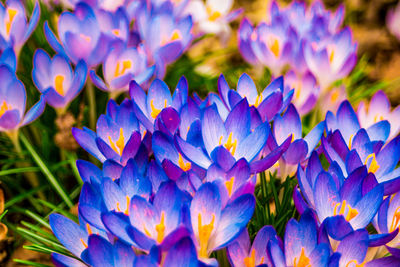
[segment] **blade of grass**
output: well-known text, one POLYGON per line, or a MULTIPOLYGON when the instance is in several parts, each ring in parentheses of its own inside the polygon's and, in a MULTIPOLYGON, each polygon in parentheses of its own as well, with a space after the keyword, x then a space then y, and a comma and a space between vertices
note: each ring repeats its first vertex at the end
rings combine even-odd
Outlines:
POLYGON ((14 262, 27 265, 29 266, 38 267, 51 267, 51 266, 43 264, 37 263, 30 261, 27 260, 13 259, 14 262))
POLYGON ((29 172, 36 172, 40 171, 40 168, 36 167, 24 167, 20 168, 9 169, 1 171, 0 172, 0 176, 10 175, 13 174, 29 172))
POLYGON ((48 180, 60 196, 69 208, 73 207, 73 203, 69 197, 65 192, 57 180, 47 167, 46 165, 26 138, 23 134, 20 134, 20 138, 22 141, 25 147, 27 148, 35 162, 37 163, 39 167, 45 175, 48 180))

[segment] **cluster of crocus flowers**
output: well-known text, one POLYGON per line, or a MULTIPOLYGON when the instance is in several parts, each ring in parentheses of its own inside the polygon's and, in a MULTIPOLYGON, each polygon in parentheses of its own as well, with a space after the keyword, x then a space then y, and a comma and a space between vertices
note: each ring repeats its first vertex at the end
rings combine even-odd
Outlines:
POLYGON ((349 28, 340 28, 345 10, 341 7, 334 13, 324 10, 322 3, 318 1, 314 2, 309 8, 304 3, 294 2, 285 8, 280 8, 277 3, 273 0, 268 15, 270 21, 261 23, 254 28, 246 17, 242 22, 238 34, 240 51, 245 60, 251 64, 267 66, 275 77, 282 75, 286 72, 288 65, 290 70, 287 74, 289 83, 295 88, 295 96, 292 103, 298 108, 301 115, 305 114, 313 108, 319 98, 320 92, 326 94, 333 82, 346 77, 356 64, 356 50, 357 46, 354 42, 349 28), (302 107, 307 103, 307 108, 302 107))
POLYGON ((355 112, 347 100, 341 104, 336 114, 328 111, 325 121, 321 122, 303 138, 300 116, 294 105, 290 103, 294 91, 286 92, 282 77, 274 80, 259 95, 253 81, 246 73, 239 78, 236 90, 231 88, 222 74, 218 80, 219 94, 211 93, 204 99, 188 96, 188 83, 184 77, 179 80, 173 93, 163 81, 155 79, 146 91, 135 81, 130 82, 130 99, 126 99, 119 105, 112 99, 108 104, 106 114, 99 117, 96 130, 73 128, 74 137, 82 147, 102 162, 102 168, 78 159, 77 166, 84 183, 78 205, 79 225, 58 214, 50 215, 50 224, 56 237, 76 258, 53 253, 53 262, 58 266, 185 266, 192 265, 217 266, 218 262, 210 256, 214 251, 226 248, 228 259, 233 266, 257 266, 265 264, 269 266, 375 266, 383 264, 398 264, 398 228, 400 224, 397 193, 400 189, 397 165, 400 158, 398 137, 389 141, 390 123, 383 119, 365 129, 361 127, 355 112), (283 242, 271 225, 260 229, 252 245, 246 228, 255 208, 254 190, 259 172, 279 168, 280 176, 294 175, 297 166, 298 185, 293 194, 295 205, 301 215, 300 221, 292 219, 288 222, 283 242), (320 159, 323 153, 330 167, 325 171, 320 159), (366 230, 372 223, 377 233, 372 234, 366 230), (387 250, 394 256, 384 257, 387 250))

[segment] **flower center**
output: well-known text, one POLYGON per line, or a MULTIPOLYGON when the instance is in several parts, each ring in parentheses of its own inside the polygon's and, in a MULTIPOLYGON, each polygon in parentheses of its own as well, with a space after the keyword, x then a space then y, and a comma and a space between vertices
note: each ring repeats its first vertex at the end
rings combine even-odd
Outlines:
POLYGON ((15 17, 18 13, 18 10, 11 8, 9 8, 7 9, 8 19, 5 20, 6 32, 7 35, 9 36, 12 24, 15 17))
POLYGON ((395 211, 395 212, 392 219, 391 225, 389 231, 391 232, 395 230, 399 225, 400 217, 400 207, 398 207, 395 211))
POLYGON ((334 208, 334 216, 339 215, 341 215, 345 216, 346 221, 349 221, 358 215, 358 211, 350 206, 351 205, 347 204, 346 200, 344 200, 340 203, 336 203, 335 207, 334 208), (346 212, 347 210, 347 214, 346 212))
POLYGON ((199 241, 200 249, 199 253, 199 257, 203 258, 207 258, 208 254, 207 252, 208 246, 208 242, 210 238, 212 231, 214 228, 215 215, 213 213, 212 218, 212 219, 210 223, 205 225, 202 225, 202 220, 200 212, 198 215, 198 225, 199 241))
POLYGON ((279 57, 280 53, 280 48, 278 39, 274 37, 272 37, 268 39, 268 46, 273 54, 276 56, 274 57, 279 57))
POLYGON ((373 153, 369 155, 368 156, 366 159, 364 164, 367 165, 368 162, 371 157, 372 159, 368 168, 368 172, 373 173, 375 173, 380 167, 380 166, 377 161, 376 158, 376 157, 375 153, 373 153))
POLYGON ((206 8, 208 16, 208 19, 211 21, 215 21, 223 15, 218 11, 213 11, 211 7, 209 6, 206 7, 206 8))
POLYGON ((179 156, 178 163, 180 168, 185 171, 187 171, 191 169, 191 163, 189 162, 185 163, 181 154, 179 153, 178 152, 179 156))
POLYGON ((126 60, 122 61, 122 66, 120 65, 121 61, 119 61, 117 62, 114 74, 114 77, 118 77, 124 74, 125 74, 126 71, 132 67, 132 62, 129 60, 126 60))
POLYGON ((115 152, 121 156, 125 145, 123 132, 123 128, 120 128, 119 136, 118 140, 114 143, 110 136, 108 136, 109 142, 111 146, 111 147, 115 152))
POLYGON ((111 31, 116 37, 120 37, 121 35, 121 33, 119 29, 114 29, 111 31))
POLYGON ((81 33, 79 36, 88 43, 92 42, 91 41, 91 37, 81 33))
POLYGON ((263 100, 263 96, 261 95, 257 95, 254 105, 256 108, 260 105, 263 100))
MULTIPOLYGON (((161 109, 157 109, 154 105, 154 99, 151 99, 150 104, 151 110, 151 114, 150 114, 153 119, 155 119, 161 111, 161 109)), ((167 106, 167 101, 165 98, 164 103, 164 108, 168 107, 167 106)))
MULTIPOLYGON (((232 156, 234 155, 236 150, 237 145, 237 141, 236 137, 233 141, 232 135, 232 131, 229 135, 227 140, 225 144, 223 144, 224 147, 232 154, 232 156)), ((223 136, 221 136, 219 140, 219 145, 222 145, 222 140, 223 140, 223 136)))
POLYGON ((161 213, 161 216, 160 223, 155 226, 155 227, 157 234, 157 242, 160 243, 163 241, 165 233, 165 214, 163 210, 161 213))
POLYGON ((182 39, 182 35, 181 33, 178 29, 174 29, 170 37, 163 36, 165 37, 162 38, 161 45, 163 46, 171 42, 175 41, 180 40, 182 39))
POLYGON ((234 177, 232 177, 227 181, 225 181, 225 185, 227 189, 229 197, 231 197, 232 193, 233 186, 234 182, 234 177))
POLYGON ((358 265, 358 261, 356 260, 352 260, 348 262, 345 267, 349 267, 353 265, 351 264, 354 264, 354 267, 363 267, 365 264, 365 262, 363 262, 359 264, 358 265))
POLYGON ((294 258, 294 267, 311 267, 310 260, 305 254, 305 251, 303 247, 302 247, 300 256, 298 260, 297 261, 297 257, 294 258))
POLYGON ((64 94, 63 84, 65 77, 62 75, 57 75, 55 78, 55 89, 57 93, 63 96, 64 94))
POLYGON ((249 257, 245 257, 244 260, 244 265, 247 267, 254 267, 256 266, 255 259, 255 249, 252 249, 251 253, 249 257))
MULTIPOLYGON (((129 215, 130 198, 129 196, 128 196, 126 196, 126 208, 124 212, 125 215, 129 215)), ((116 205, 117 206, 117 210, 118 212, 122 212, 120 205, 120 204, 118 201, 116 205)))
POLYGON ((1 118, 3 114, 7 111, 12 109, 11 105, 8 105, 6 101, 4 100, 3 99, 2 105, 0 107, 0 116, 1 118))
POLYGON ((336 103, 337 99, 338 101, 339 95, 340 95, 339 90, 334 90, 331 95, 330 97, 331 103, 336 103))

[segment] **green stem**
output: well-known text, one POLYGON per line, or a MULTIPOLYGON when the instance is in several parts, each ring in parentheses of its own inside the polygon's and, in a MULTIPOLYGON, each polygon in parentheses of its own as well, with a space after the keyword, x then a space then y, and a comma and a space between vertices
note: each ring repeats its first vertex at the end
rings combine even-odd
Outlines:
POLYGON ((95 129, 96 123, 96 108, 95 93, 94 88, 92 83, 89 78, 86 85, 86 91, 88 100, 89 108, 89 125, 91 129, 95 129))
POLYGON ((73 203, 69 197, 62 188, 60 184, 59 184, 57 180, 40 157, 32 146, 23 134, 22 135, 21 133, 20 138, 34 160, 38 165, 41 170, 50 183, 54 188, 69 208, 73 207, 73 203))

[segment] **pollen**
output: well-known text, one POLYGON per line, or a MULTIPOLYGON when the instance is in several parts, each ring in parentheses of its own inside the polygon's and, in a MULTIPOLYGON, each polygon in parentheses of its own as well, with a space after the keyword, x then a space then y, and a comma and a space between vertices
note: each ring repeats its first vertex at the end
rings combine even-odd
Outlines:
POLYGON ((227 189, 229 197, 231 197, 233 188, 234 180, 236 178, 232 177, 227 181, 225 181, 225 186, 227 189))
POLYGON ((189 162, 185 163, 181 154, 179 152, 179 157, 178 162, 179 166, 182 170, 187 171, 191 169, 191 163, 189 162))
POLYGON ((123 62, 122 60, 122 68, 119 60, 118 62, 117 62, 114 74, 114 77, 118 77, 126 73, 126 71, 130 69, 132 66, 132 61, 128 60, 124 60, 123 62))
POLYGON ((305 250, 303 246, 301 250, 300 256, 297 261, 297 257, 294 258, 294 267, 311 267, 310 260, 305 254, 305 250))
POLYGON ((342 215, 345 216, 346 221, 350 221, 351 220, 358 215, 358 213, 357 209, 352 208, 349 204, 347 204, 346 200, 344 200, 340 203, 336 203, 335 207, 334 208, 334 216, 338 215, 342 215), (346 215, 346 211, 347 209, 347 213, 346 215))
POLYGON ((55 85, 55 89, 58 94, 64 96, 64 90, 63 85, 65 77, 62 75, 56 75, 55 80, 54 78, 55 85))
POLYGON ((215 21, 221 17, 223 15, 218 11, 213 11, 211 7, 209 6, 206 7, 206 8, 209 20, 211 21, 215 21))
POLYGON ((199 253, 199 257, 203 258, 207 258, 208 254, 207 252, 208 248, 208 243, 212 232, 214 228, 215 215, 213 213, 212 218, 212 219, 210 223, 205 225, 202 225, 202 218, 200 212, 198 215, 198 226, 199 240, 200 248, 199 253))
POLYGON ((244 260, 244 265, 247 267, 254 267, 256 266, 255 259, 255 249, 252 249, 251 253, 249 257, 245 257, 244 260))
POLYGON ((8 21, 7 18, 5 22, 6 30, 6 34, 9 35, 10 33, 11 27, 13 23, 15 17, 18 13, 18 10, 12 8, 8 8, 7 10, 8 16, 8 21))
POLYGON ((274 38, 270 40, 270 42, 269 47, 271 51, 275 56, 275 57, 279 57, 280 53, 280 49, 279 42, 277 38, 274 38))
POLYGON ((367 165, 369 159, 372 158, 372 159, 369 166, 368 171, 368 172, 373 173, 375 173, 380 167, 380 166, 377 161, 376 158, 376 157, 375 153, 373 153, 369 155, 368 156, 366 159, 364 164, 367 165))
POLYGON ((123 128, 120 128, 119 136, 118 140, 114 143, 110 136, 108 136, 109 142, 111 147, 115 152, 121 156, 125 145, 123 132, 123 128))
MULTIPOLYGON (((151 110, 151 114, 150 114, 153 119, 155 119, 161 111, 161 109, 157 109, 154 105, 154 99, 151 99, 150 104, 151 110)), ((164 103, 164 108, 168 107, 167 106, 167 101, 165 98, 164 103)))
POLYGON ((121 33, 119 29, 113 29, 112 32, 115 36, 120 37, 121 35, 121 33))
POLYGON ((11 105, 8 105, 6 101, 4 100, 3 99, 2 105, 0 107, 0 116, 1 118, 3 114, 7 111, 12 109, 11 105))
POLYGON ((163 241, 165 233, 165 214, 163 210, 161 213, 161 216, 160 223, 155 226, 156 231, 157 233, 157 241, 159 244, 163 241))
POLYGON ((399 225, 400 219, 400 207, 398 207, 395 211, 393 215, 392 220, 389 231, 391 232, 395 230, 399 225))
MULTIPOLYGON (((232 131, 229 135, 227 140, 225 144, 223 145, 232 155, 232 157, 235 153, 237 145, 237 139, 232 140, 232 131)), ((221 136, 219 140, 219 145, 222 145, 223 136, 221 136)))

